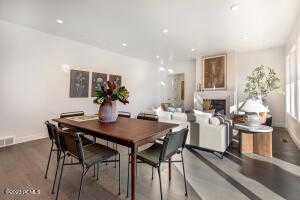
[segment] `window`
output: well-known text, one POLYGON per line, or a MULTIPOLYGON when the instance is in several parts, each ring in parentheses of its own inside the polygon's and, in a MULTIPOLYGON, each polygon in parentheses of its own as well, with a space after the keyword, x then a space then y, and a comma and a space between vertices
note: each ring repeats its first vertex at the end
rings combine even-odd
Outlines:
POLYGON ((297 47, 297 49, 295 45, 291 50, 286 58, 286 110, 290 115, 299 120, 300 118, 300 114, 298 106, 299 102, 299 97, 300 93, 299 88, 300 84, 299 79, 300 81, 300 75, 297 74, 300 73, 300 68, 298 71, 298 67, 300 67, 300 42, 297 47), (299 51, 296 50, 299 49, 299 51))
POLYGON ((289 54, 286 58, 286 112, 291 113, 291 103, 290 88, 290 61, 289 63, 290 59, 290 58, 289 54))

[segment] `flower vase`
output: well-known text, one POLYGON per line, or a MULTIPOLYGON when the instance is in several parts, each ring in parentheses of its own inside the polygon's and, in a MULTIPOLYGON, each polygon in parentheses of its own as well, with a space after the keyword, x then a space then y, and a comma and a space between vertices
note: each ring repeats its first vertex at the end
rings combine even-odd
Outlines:
POLYGON ((99 110, 98 117, 99 115, 99 121, 102 122, 106 123, 115 122, 117 119, 118 115, 116 105, 116 101, 109 101, 111 102, 104 103, 100 105, 99 110))

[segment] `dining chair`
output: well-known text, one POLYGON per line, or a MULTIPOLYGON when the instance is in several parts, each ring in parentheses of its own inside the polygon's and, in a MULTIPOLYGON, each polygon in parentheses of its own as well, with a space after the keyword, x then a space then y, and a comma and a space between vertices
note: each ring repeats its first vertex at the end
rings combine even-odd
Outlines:
MULTIPOLYGON (((177 132, 172 132, 167 134, 164 139, 162 143, 155 142, 148 148, 142 151, 137 153, 137 159, 140 161, 137 163, 145 163, 151 166, 152 166, 152 180, 153 178, 153 168, 156 168, 158 172, 159 177, 160 189, 161 200, 163 199, 162 191, 161 176, 161 172, 160 168, 162 162, 180 162, 182 163, 184 179, 185 189, 185 196, 187 196, 187 188, 184 163, 183 152, 185 145, 188 133, 188 128, 185 128, 177 132), (171 160, 171 157, 176 154, 180 154, 181 156, 181 160, 171 160)), ((127 190, 127 198, 129 194, 129 182, 130 156, 132 155, 129 155, 128 160, 128 167, 127 190)))
POLYGON ((97 174, 97 180, 99 175, 99 164, 110 162, 115 162, 115 160, 109 160, 113 157, 118 156, 119 170, 118 174, 119 176, 119 190, 118 194, 120 195, 120 153, 113 149, 101 144, 95 143, 89 145, 83 146, 81 138, 79 133, 66 133, 62 130, 60 130, 59 139, 63 155, 62 158, 62 164, 61 169, 56 196, 56 200, 58 199, 61 182, 64 166, 81 165, 82 169, 80 184, 78 196, 78 200, 80 199, 80 195, 82 190, 82 186, 84 177, 91 167, 96 166, 98 167, 97 174), (79 161, 76 163, 66 163, 65 160, 66 157, 73 157, 79 161))
POLYGON ((131 117, 131 113, 129 112, 123 111, 119 111, 118 114, 119 118, 120 117, 130 118, 131 117))
MULTIPOLYGON (((47 128, 50 141, 51 141, 50 153, 49 154, 47 166, 45 175, 45 179, 47 179, 49 167, 51 161, 52 153, 55 152, 56 152, 57 156, 56 162, 57 162, 55 174, 55 178, 53 184, 51 193, 53 194, 54 192, 56 179, 59 165, 61 158, 61 151, 62 153, 61 147, 58 136, 58 130, 57 126, 53 124, 48 121, 46 121, 45 124, 47 128)), ((84 146, 94 143, 84 137, 81 137, 81 138, 83 145, 84 146)), ((67 132, 66 130, 65 132, 67 132)))

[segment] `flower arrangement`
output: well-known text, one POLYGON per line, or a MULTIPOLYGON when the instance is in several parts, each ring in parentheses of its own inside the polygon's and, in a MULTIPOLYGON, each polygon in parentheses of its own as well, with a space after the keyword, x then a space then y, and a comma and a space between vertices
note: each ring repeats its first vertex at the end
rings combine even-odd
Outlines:
POLYGON ((128 99, 129 95, 129 91, 127 90, 125 86, 117 86, 117 84, 112 82, 108 81, 106 85, 106 83, 102 83, 101 85, 101 89, 94 92, 94 94, 96 98, 93 102, 96 104, 102 105, 103 104, 110 103, 117 100, 123 103, 123 104, 127 104, 129 103, 128 99))
POLYGON ((244 92, 248 95, 248 98, 257 99, 263 98, 269 95, 271 92, 280 90, 280 80, 277 73, 272 69, 272 68, 261 65, 261 66, 256 67, 252 73, 247 77, 247 81, 244 92))

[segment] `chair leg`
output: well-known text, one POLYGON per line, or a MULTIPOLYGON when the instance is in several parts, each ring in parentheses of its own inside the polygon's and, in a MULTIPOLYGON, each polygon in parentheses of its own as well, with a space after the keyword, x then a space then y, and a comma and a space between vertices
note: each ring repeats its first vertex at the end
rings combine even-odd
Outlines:
MULTIPOLYGON (((115 156, 115 166, 114 166, 116 169, 117 161, 117 156, 115 156)), ((115 144, 116 146, 115 147, 116 152, 117 150, 117 144, 115 144)))
POLYGON ((48 172, 49 166, 51 160, 53 149, 53 140, 52 142, 49 155, 47 166, 45 175, 45 179, 47 179, 48 172))
MULTIPOLYGON (((109 147, 109 143, 110 142, 106 141, 106 146, 109 147)), ((108 165, 108 162, 106 162, 106 165, 108 165)))
POLYGON ((183 152, 181 152, 182 165, 183 169, 184 180, 185 186, 185 196, 188 196, 187 189, 186 177, 185 173, 185 169, 183 156, 183 152))
POLYGON ((93 177, 96 177, 96 166, 94 164, 93 168, 94 168, 93 172, 94 170, 93 174, 93 177))
POLYGON ((99 164, 97 164, 97 182, 99 179, 99 164))
POLYGON ((59 155, 59 160, 57 160, 57 164, 56 169, 55 176, 53 184, 51 193, 54 194, 55 187, 57 176, 58 171, 60 163, 60 153, 61 155, 60 151, 57 151, 57 152, 59 155))
POLYGON ((154 167, 152 167, 152 181, 154 178, 154 167))
POLYGON ((121 183, 120 177, 120 173, 121 163, 120 165, 121 162, 120 157, 120 153, 118 154, 119 160, 119 167, 118 165, 119 169, 119 194, 118 192, 119 196, 121 193, 120 189, 121 185, 120 181, 121 183))
POLYGON ((82 169, 82 173, 81 178, 79 191, 78 196, 78 200, 80 199, 80 197, 82 189, 82 185, 84 176, 87 171, 89 170, 87 169, 85 173, 84 167, 83 169, 82 167, 82 169))
POLYGON ((65 160, 66 156, 64 156, 63 159, 63 161, 60 174, 58 186, 56 196, 56 200, 58 199, 59 192, 60 188, 61 180, 63 172, 64 164, 65 164, 65 160))
POLYGON ((127 194, 126 196, 128 199, 129 195, 129 180, 130 176, 129 178, 130 174, 130 155, 128 155, 128 171, 127 176, 128 174, 127 179, 127 194))
POLYGON ((157 168, 159 177, 160 188, 161 200, 163 200, 162 190, 161 177, 160 166, 157 168))

